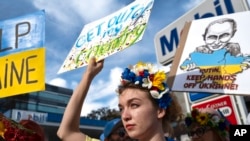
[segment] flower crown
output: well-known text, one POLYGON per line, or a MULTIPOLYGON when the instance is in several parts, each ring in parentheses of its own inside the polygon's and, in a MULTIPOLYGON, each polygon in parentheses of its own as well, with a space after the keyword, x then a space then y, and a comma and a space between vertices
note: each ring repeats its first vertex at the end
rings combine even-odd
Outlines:
POLYGON ((170 90, 167 85, 166 82, 166 75, 164 71, 159 71, 153 72, 154 70, 153 65, 148 63, 138 62, 137 64, 128 68, 125 68, 124 72, 122 74, 121 79, 121 83, 119 87, 121 87, 129 83, 132 83, 148 89, 151 95, 156 101, 158 104, 160 108, 166 109, 169 105, 171 103, 172 99, 169 94, 170 90))
POLYGON ((230 135, 228 135, 230 123, 223 115, 220 110, 217 110, 216 113, 202 112, 198 111, 198 109, 193 109, 190 115, 189 113, 185 119, 185 122, 188 128, 190 128, 190 127, 193 123, 197 123, 201 126, 206 126, 210 127, 214 129, 216 129, 217 132, 224 137, 228 137, 230 135))

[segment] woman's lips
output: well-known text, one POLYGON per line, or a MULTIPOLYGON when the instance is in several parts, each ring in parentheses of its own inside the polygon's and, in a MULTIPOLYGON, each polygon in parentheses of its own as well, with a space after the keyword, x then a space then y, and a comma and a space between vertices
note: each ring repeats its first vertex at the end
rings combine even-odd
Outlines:
POLYGON ((126 129, 131 130, 133 129, 135 125, 133 124, 126 124, 125 128, 126 126, 126 129))

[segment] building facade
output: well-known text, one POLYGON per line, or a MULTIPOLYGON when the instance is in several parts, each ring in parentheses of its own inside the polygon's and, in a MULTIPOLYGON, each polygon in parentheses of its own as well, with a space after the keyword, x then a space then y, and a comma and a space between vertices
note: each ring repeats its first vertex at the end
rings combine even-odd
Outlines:
MULTIPOLYGON (((62 119, 64 111, 71 96, 73 92, 73 90, 46 84, 46 90, 44 91, 35 92, 8 97, 0 99, 0 112, 5 114, 3 115, 14 120, 19 121, 23 119, 30 119, 35 121, 41 125, 44 129, 46 136, 49 141, 55 141, 59 140, 56 134, 58 128, 62 119)), ((80 127, 81 131, 94 138, 99 138, 100 134, 101 134, 106 123, 106 121, 89 119, 82 117, 80 120, 80 127)))

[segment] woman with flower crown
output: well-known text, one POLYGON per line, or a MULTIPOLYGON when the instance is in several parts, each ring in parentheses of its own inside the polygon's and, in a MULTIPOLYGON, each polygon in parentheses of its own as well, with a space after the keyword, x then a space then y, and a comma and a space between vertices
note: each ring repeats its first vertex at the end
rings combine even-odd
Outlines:
POLYGON ((119 107, 121 114, 123 124, 127 132, 130 137, 138 139, 140 141, 169 141, 174 139, 164 137, 164 133, 172 134, 171 122, 179 120, 183 117, 181 107, 173 93, 171 93, 166 83, 166 72, 154 69, 152 64, 140 62, 135 65, 125 69, 121 76, 121 80, 120 84, 117 89, 118 96, 119 100, 119 107))
POLYGON ((229 129, 230 123, 223 115, 219 110, 217 110, 210 108, 204 108, 204 109, 197 110, 199 109, 192 109, 191 113, 186 116, 185 121, 186 127, 187 125, 188 133, 189 137, 193 140, 191 141, 229 141, 229 129))
MULTIPOLYGON (((169 89, 166 84, 166 76, 164 71, 158 71, 154 72, 151 64, 140 63, 131 68, 126 68, 122 75, 121 83, 116 91, 119 93, 119 107, 121 111, 121 116, 123 124, 130 137, 134 139, 138 139, 140 141, 172 141, 172 138, 165 138, 164 133, 172 133, 170 122, 175 120, 182 116, 181 108, 173 94, 170 93, 169 89)), ((61 124, 58 130, 57 135, 63 140, 74 140, 85 139, 84 134, 80 133, 78 129, 78 125, 81 108, 79 105, 83 103, 89 87, 91 82, 94 78, 102 69, 104 61, 96 62, 95 58, 91 58, 91 59, 80 83, 74 92, 70 101, 67 107, 61 124)))

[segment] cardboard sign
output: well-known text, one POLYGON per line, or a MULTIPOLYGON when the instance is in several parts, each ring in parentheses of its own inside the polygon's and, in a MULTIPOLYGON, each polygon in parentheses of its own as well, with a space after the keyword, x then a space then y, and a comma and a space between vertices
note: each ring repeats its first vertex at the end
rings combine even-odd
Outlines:
POLYGON ((31 49, 37 48, 44 47, 45 41, 45 11, 39 11, 32 14, 30 14, 11 19, 6 20, 4 21, 0 21, 0 57, 3 56, 31 49))
POLYGON ((236 111, 236 107, 232 96, 227 95, 225 96, 221 96, 204 101, 196 104, 192 105, 192 108, 202 109, 203 108, 208 108, 219 109, 225 117, 229 120, 231 124, 240 124, 238 114, 236 111))
POLYGON ((133 2, 127 6, 112 14, 99 20, 86 25, 82 30, 82 31, 72 48, 60 69, 58 73, 60 73, 68 71, 82 67, 88 64, 89 59, 94 56, 96 57, 97 61, 105 58, 113 54, 123 50, 134 44, 139 41, 142 37, 146 28, 147 23, 150 15, 154 0, 141 0, 133 2))
POLYGON ((186 24, 181 39, 180 47, 178 49, 171 68, 168 83, 173 91, 198 92, 202 92, 234 94, 249 94, 250 89, 249 84, 246 80, 246 78, 250 78, 250 61, 249 40, 247 35, 250 31, 249 24, 250 26, 250 20, 247 19, 250 17, 250 11, 245 12, 241 12, 210 18, 195 20, 186 24))
POLYGON ((1 64, 0 75, 0 98, 31 92, 36 91, 45 90, 45 50, 44 46, 45 34, 44 35, 45 27, 45 11, 40 11, 35 13, 5 21, 0 22, 0 60, 1 64))

